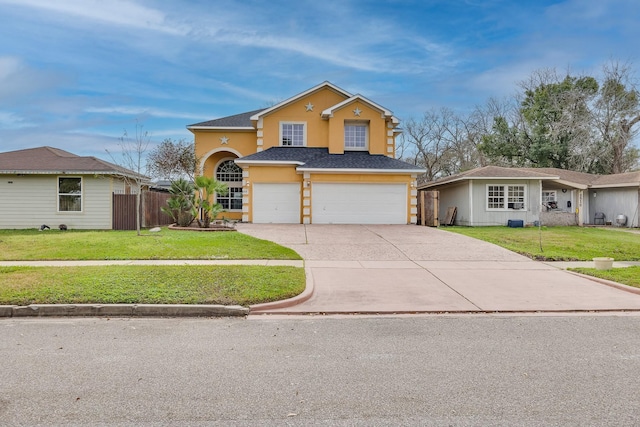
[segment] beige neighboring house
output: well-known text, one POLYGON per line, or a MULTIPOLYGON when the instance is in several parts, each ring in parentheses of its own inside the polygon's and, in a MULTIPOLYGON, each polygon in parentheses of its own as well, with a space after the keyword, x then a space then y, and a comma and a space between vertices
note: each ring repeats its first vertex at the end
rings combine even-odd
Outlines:
POLYGON ((79 156, 66 151, 50 147, 34 148, 0 153, 0 194, 2 198, 0 205, 0 229, 18 229, 37 228, 44 224, 56 229, 60 224, 64 224, 70 229, 112 229, 113 219, 113 194, 125 194, 131 192, 125 178, 141 177, 132 171, 94 157, 79 156))
POLYGON ((485 166, 430 182, 419 186, 419 191, 439 191, 439 207, 438 214, 441 221, 445 218, 448 207, 456 207, 455 225, 472 226, 507 225, 510 220, 522 220, 524 224, 533 224, 539 220, 545 225, 623 225, 629 227, 639 227, 638 211, 640 204, 640 171, 613 175, 598 175, 553 168, 508 168, 493 166, 485 166))

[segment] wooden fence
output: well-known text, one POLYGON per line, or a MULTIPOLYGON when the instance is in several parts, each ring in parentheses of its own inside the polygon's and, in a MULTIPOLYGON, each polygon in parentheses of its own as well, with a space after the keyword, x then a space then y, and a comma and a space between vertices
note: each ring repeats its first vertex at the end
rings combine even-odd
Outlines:
MULTIPOLYGON (((162 212, 161 207, 166 206, 166 202, 170 195, 169 193, 156 192, 150 191, 142 191, 141 216, 141 227, 146 228, 170 224, 173 223, 172 217, 162 212)), ((114 194, 113 195, 112 229, 117 230, 136 230, 136 194, 114 194)))
POLYGON ((418 191, 418 224, 426 226, 438 227, 440 223, 439 218, 439 191, 418 191))

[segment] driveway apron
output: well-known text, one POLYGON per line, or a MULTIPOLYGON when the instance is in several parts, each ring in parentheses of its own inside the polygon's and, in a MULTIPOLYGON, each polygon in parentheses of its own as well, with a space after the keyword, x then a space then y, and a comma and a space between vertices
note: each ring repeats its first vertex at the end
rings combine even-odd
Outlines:
POLYGON ((296 250, 305 260, 308 285, 313 287, 313 295, 302 303, 286 306, 259 305, 252 307, 252 313, 294 314, 313 313, 417 313, 468 312, 548 312, 640 310, 640 295, 617 289, 522 256, 492 244, 435 228, 406 225, 339 225, 239 224, 237 230, 255 237, 272 241, 296 250))

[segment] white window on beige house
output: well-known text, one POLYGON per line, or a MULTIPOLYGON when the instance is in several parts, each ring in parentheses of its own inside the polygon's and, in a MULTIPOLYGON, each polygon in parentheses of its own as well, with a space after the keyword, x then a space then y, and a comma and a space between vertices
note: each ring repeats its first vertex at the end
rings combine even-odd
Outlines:
POLYGON ((216 180, 227 185, 228 189, 227 193, 224 195, 216 194, 216 202, 221 204, 223 208, 228 211, 242 211, 242 169, 235 163, 233 159, 228 159, 220 163, 216 169, 216 180))
POLYGON ((58 177, 58 212, 82 212, 82 177, 58 177))
POLYGON ((518 210, 525 209, 526 189, 526 185, 487 185, 487 210, 518 210))
POLYGON ((369 126, 368 122, 362 121, 346 121, 344 125, 344 150, 350 150, 357 151, 359 150, 364 151, 368 150, 368 130, 369 126))
POLYGON ((280 146, 307 146, 306 141, 307 137, 306 132, 306 122, 280 122, 280 146))

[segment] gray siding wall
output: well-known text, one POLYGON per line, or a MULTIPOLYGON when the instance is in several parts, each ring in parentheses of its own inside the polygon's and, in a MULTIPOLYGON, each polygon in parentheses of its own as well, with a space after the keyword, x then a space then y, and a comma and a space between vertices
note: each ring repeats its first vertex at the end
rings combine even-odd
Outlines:
POLYGON ((473 180, 473 226, 480 226, 507 225, 509 220, 523 220, 524 224, 531 224, 535 221, 539 220, 539 216, 541 208, 541 185, 539 180, 473 180), (525 205, 524 209, 518 210, 494 211, 487 210, 487 185, 526 185, 525 205))
POLYGON ((82 200, 83 208, 82 212, 57 212, 57 175, 28 175, 24 176, 4 175, 0 179, 0 194, 3 200, 0 204, 0 229, 14 229, 37 228, 44 223, 53 228, 57 228, 59 224, 65 224, 71 229, 112 229, 112 178, 82 176, 82 200))
POLYGON ((605 220, 615 225, 617 215, 622 214, 627 215, 627 226, 638 227, 638 221, 639 187, 632 188, 601 188, 589 190, 589 223, 594 225, 594 217, 596 212, 603 212, 606 216, 605 220))
POLYGON ((457 207, 457 212, 454 225, 469 226, 471 225, 469 198, 469 186, 467 182, 464 182, 439 189, 439 218, 440 224, 443 224, 446 217, 447 209, 450 207, 457 207))

